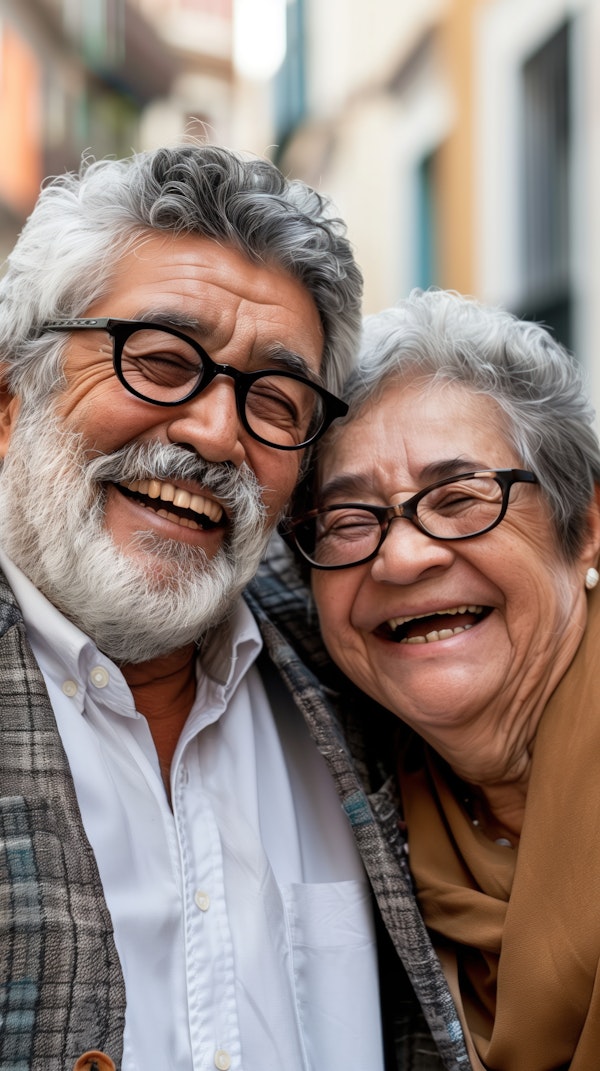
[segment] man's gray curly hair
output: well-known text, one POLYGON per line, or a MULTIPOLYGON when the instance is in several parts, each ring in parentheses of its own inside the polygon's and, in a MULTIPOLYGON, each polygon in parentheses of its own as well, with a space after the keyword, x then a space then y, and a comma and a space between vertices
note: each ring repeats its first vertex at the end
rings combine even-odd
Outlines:
POLYGON ((11 392, 34 399, 46 396, 62 384, 61 357, 65 340, 41 331, 45 320, 82 316, 87 308, 109 289, 113 268, 145 231, 197 234, 234 247, 253 261, 282 268, 301 283, 313 298, 320 316, 324 335, 323 382, 337 392, 353 361, 359 337, 362 282, 342 221, 334 216, 330 202, 300 181, 288 181, 269 160, 247 157, 219 147, 188 145, 132 155, 126 160, 84 160, 80 172, 58 176, 46 184, 8 260, 7 271, 0 283, 0 357, 11 392))

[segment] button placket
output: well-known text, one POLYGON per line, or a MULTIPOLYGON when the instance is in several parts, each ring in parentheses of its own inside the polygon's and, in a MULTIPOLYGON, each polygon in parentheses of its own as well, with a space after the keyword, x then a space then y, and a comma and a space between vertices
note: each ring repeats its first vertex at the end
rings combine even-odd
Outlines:
POLYGON ((192 1045, 202 1052, 216 1071, 229 1071, 234 1065, 233 1053, 239 1046, 232 959, 231 939, 227 923, 223 924, 224 898, 221 847, 214 811, 204 792, 189 791, 190 786, 198 787, 200 783, 194 746, 188 746, 197 739, 194 734, 181 751, 174 779, 173 808, 178 836, 183 878, 186 889, 186 930, 190 951, 190 963, 195 964, 189 976, 189 985, 205 984, 204 973, 210 980, 212 1006, 205 1017, 191 1023, 192 1045), (219 964, 219 969, 214 973, 211 963, 219 964))

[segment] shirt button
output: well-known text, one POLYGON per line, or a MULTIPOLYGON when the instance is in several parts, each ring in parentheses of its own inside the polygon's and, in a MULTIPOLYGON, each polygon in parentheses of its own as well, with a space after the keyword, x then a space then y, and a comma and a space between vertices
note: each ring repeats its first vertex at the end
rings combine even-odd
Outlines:
POLYGON ((76 682, 72 680, 66 680, 62 685, 62 690, 65 695, 69 697, 73 697, 77 694, 78 687, 76 682))
MULTIPOLYGON (((204 912, 208 910, 210 906, 210 899, 209 895, 205 892, 198 890, 195 894, 194 898, 196 905, 200 910, 204 912)), ((225 1066, 229 1067, 229 1063, 225 1066)), ((222 1066, 217 1064, 218 1067, 222 1066)))
POLYGON ((89 1051, 80 1056, 73 1067, 73 1071, 116 1071, 115 1065, 111 1058, 101 1051, 96 1050, 89 1051))
POLYGON ((215 1067, 220 1071, 229 1071, 231 1064, 231 1058, 229 1053, 226 1050, 220 1049, 216 1051, 214 1059, 215 1067))
POLYGON ((90 673, 90 681, 98 688, 103 688, 107 686, 110 680, 108 671, 103 666, 97 666, 92 669, 90 673))

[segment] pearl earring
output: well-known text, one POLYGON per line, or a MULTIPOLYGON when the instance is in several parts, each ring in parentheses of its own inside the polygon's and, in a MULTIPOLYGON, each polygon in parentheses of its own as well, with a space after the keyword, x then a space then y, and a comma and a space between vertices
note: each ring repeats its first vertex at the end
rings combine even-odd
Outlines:
POLYGON ((600 579, 600 573, 594 568, 592 567, 587 570, 585 578, 585 586, 587 590, 591 590, 596 587, 600 579))

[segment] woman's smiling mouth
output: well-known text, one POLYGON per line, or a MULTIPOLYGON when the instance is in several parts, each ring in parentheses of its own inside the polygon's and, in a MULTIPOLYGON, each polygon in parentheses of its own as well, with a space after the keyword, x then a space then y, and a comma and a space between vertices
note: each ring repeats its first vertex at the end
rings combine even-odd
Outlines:
POLYGON ((422 615, 389 618, 378 628, 377 634, 396 643, 407 644, 419 644, 436 642, 450 638, 472 628, 491 612, 491 608, 473 604, 463 604, 422 615))

